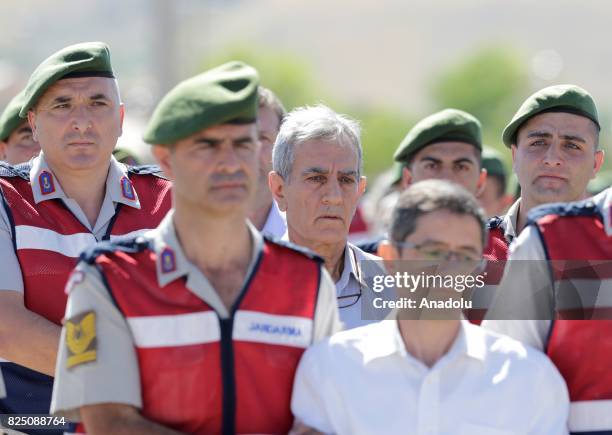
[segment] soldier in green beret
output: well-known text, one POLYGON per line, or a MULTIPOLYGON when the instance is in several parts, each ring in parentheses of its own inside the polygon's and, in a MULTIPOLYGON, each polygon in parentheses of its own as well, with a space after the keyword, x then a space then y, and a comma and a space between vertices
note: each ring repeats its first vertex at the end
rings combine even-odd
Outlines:
POLYGON ((508 246, 520 233, 526 224, 529 211, 539 205, 556 202, 569 202, 588 197, 587 185, 596 175, 603 163, 604 153, 599 144, 600 125, 596 105, 591 95, 585 90, 577 86, 568 84, 551 86, 538 91, 526 99, 504 130, 502 136, 504 144, 511 149, 513 165, 521 190, 521 197, 512 205, 504 216, 494 218, 489 222, 490 238, 485 254, 488 259, 505 260, 508 254, 508 246))
POLYGON ((25 162, 38 155, 40 151, 40 146, 37 141, 33 138, 32 131, 27 121, 19 117, 24 95, 20 93, 9 102, 4 111, 0 116, 0 160, 4 161, 12 165, 14 165, 25 162))
MULTIPOLYGON (((487 173, 482 167, 482 141, 481 124, 473 115, 461 110, 448 108, 435 113, 419 121, 408 133, 398 147, 394 155, 394 159, 401 169, 400 191, 414 183, 429 179, 444 179, 461 185, 477 197, 481 195, 486 185, 487 173)), ((378 236, 376 239, 363 242, 356 246, 368 253, 375 253, 382 238, 378 236)), ((386 221, 390 216, 390 211, 394 204, 393 199, 385 204, 386 208, 379 213, 386 221)), ((386 228, 389 222, 383 222, 381 227, 386 228)))
POLYGON ((257 187, 260 144, 256 125, 258 76, 254 68, 239 62, 231 62, 181 82, 160 101, 146 128, 144 140, 153 145, 153 153, 173 183, 173 209, 156 229, 139 237, 100 247, 83 255, 69 290, 68 319, 91 312, 95 317, 97 355, 84 365, 75 359, 66 335, 62 336, 52 412, 82 418, 89 434, 123 433, 146 434, 288 433, 293 422, 290 400, 295 369, 305 347, 339 329, 334 284, 318 258, 307 252, 264 238, 248 220, 257 187))
POLYGON ((482 143, 481 124, 475 117, 468 113, 457 109, 446 109, 429 116, 418 122, 410 131, 399 146, 394 155, 394 160, 404 164, 403 175, 403 182, 404 188, 413 183, 428 179, 444 179, 458 183, 477 196, 481 194, 486 182, 486 171, 482 169, 482 143))
POLYGON ((487 172, 487 182, 483 191, 478 199, 489 217, 498 216, 503 215, 512 202, 512 196, 506 193, 508 181, 508 175, 504 165, 502 155, 497 151, 489 147, 484 147, 482 155, 482 163, 483 167, 487 172))
MULTIPOLYGON (((0 194, 4 207, 0 207, 0 331, 0 350, 2 370, 7 381, 7 397, 0 401, 0 414, 48 414, 62 321, 66 306, 65 286, 81 252, 100 241, 156 227, 171 206, 170 182, 156 175, 159 169, 131 168, 117 162, 111 154, 121 133, 124 110, 111 64, 109 47, 100 41, 69 46, 51 55, 34 70, 14 110, 23 121, 26 117, 34 138, 40 145, 41 153, 26 164, 15 167, 0 163, 0 194)), ((80 358, 89 350, 79 345, 84 336, 81 323, 72 323, 70 339, 80 358)), ((50 435, 63 431, 49 431, 50 435)))

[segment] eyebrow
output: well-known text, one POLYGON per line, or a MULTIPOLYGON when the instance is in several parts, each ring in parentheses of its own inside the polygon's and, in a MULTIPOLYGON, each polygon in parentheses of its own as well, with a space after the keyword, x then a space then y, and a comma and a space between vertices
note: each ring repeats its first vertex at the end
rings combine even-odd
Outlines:
MULTIPOLYGON (((547 132, 539 131, 535 131, 528 133, 527 137, 530 138, 552 138, 552 134, 547 132)), ((586 143, 586 140, 580 136, 568 134, 564 134, 560 135, 560 137, 565 140, 576 141, 584 143, 586 143)))
POLYGON ((32 133, 32 132, 31 128, 27 125, 18 129, 17 132, 18 134, 23 133, 32 133))
POLYGON ((242 137, 232 140, 233 144, 240 144, 244 143, 253 142, 254 141, 252 137, 250 136, 246 136, 242 137))
POLYGON ((51 102, 51 104, 66 103, 71 101, 72 99, 71 97, 67 96, 57 96, 59 97, 55 97, 51 102))
MULTIPOLYGON (((313 173, 317 174, 321 174, 324 175, 329 174, 329 170, 318 167, 312 167, 306 169, 301 173, 304 175, 313 174, 313 173)), ((352 176, 356 177, 357 175, 357 171, 355 170, 351 170, 345 171, 339 170, 338 173, 343 176, 352 176)))
POLYGON ((93 95, 89 98, 92 100, 103 100, 101 99, 109 100, 109 97, 102 93, 98 93, 93 95))
MULTIPOLYGON (((453 164, 464 163, 469 163, 473 165, 474 161, 467 157, 461 157, 452 161, 453 164)), ((430 161, 437 164, 441 164, 443 160, 429 156, 425 156, 419 161, 430 161)))

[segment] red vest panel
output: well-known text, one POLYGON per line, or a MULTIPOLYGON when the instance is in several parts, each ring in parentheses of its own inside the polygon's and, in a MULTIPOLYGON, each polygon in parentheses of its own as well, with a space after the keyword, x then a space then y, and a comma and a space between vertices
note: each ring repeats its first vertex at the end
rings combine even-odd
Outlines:
MULTIPOLYGON (((64 314, 67 299, 64 290, 68 277, 77 262, 80 252, 96 243, 96 239, 67 208, 60 199, 51 199, 35 204, 29 179, 20 176, 0 177, 0 188, 7 205, 7 213, 12 221, 14 244, 23 275, 25 302, 28 309, 59 325, 64 314), (41 242, 46 248, 40 248, 41 242), (34 242, 36 249, 31 247, 34 242)), ((107 231, 107 238, 126 234, 139 230, 156 228, 171 206, 170 182, 150 174, 136 174, 139 168, 130 169, 129 178, 139 198, 141 210, 118 204, 116 214, 107 231)))
POLYGON ((101 266, 117 304, 126 317, 134 338, 140 371, 143 403, 142 413, 148 418, 173 429, 194 434, 243 433, 288 433, 293 421, 290 404, 294 374, 303 351, 312 343, 314 317, 320 277, 320 263, 294 250, 266 240, 263 251, 250 279, 226 319, 219 318, 214 310, 187 288, 185 278, 180 278, 161 288, 157 281, 155 252, 141 246, 140 251, 135 253, 117 251, 96 257, 96 263, 101 266))
MULTIPOLYGON (((610 307, 602 306, 595 302, 578 310, 567 309, 557 310, 547 345, 547 353, 566 381, 572 403, 572 411, 570 419, 570 430, 579 432, 587 430, 612 430, 612 426, 604 422, 610 420, 601 414, 599 405, 612 399, 612 320, 571 320, 578 318, 610 318, 610 307)), ((576 206, 567 213, 561 212, 544 215, 534 221, 542 237, 549 260, 553 260, 552 266, 557 294, 568 289, 561 285, 572 279, 581 279, 578 290, 590 287, 589 280, 597 287, 597 283, 612 279, 612 238, 606 235, 600 213, 592 203, 585 203, 580 207, 576 206)))

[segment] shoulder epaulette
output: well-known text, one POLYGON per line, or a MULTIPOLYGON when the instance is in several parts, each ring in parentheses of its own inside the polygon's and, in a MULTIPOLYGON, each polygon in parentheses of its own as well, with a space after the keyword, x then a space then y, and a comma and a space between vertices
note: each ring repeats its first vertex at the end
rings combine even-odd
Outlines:
POLYGON ((145 249, 150 247, 150 242, 141 236, 132 237, 113 241, 104 241, 96 243, 95 245, 85 250, 80 256, 80 260, 92 264, 94 263, 97 257, 107 254, 119 251, 129 253, 135 253, 143 251, 145 249))
POLYGON ((320 263, 324 262, 323 258, 314 253, 310 250, 302 246, 297 245, 291 242, 267 235, 263 235, 265 241, 275 244, 299 253, 320 263))
POLYGON ((527 225, 531 224, 546 216, 552 215, 568 217, 581 216, 589 216, 598 215, 603 218, 600 211, 592 198, 589 198, 584 200, 566 203, 556 203, 541 205, 531 210, 528 214, 527 221, 527 225))
POLYGON ((144 175, 152 175, 156 176, 160 178, 167 179, 160 167, 157 165, 140 165, 138 166, 127 166, 127 170, 129 174, 144 175))
POLYGON ((30 177, 31 163, 29 162, 19 164, 14 166, 0 160, 0 177, 20 177, 28 181, 29 181, 30 177))
POLYGON ((487 223, 487 229, 492 230, 492 229, 496 229, 500 227, 503 221, 503 217, 498 216, 494 216, 489 219, 487 223))

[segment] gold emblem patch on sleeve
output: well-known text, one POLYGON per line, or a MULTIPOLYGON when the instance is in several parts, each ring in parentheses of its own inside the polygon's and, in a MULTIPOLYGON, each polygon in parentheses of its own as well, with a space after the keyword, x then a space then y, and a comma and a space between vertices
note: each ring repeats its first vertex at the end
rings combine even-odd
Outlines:
POLYGON ((66 320, 65 326, 66 332, 66 341, 68 353, 67 364, 67 369, 85 363, 95 361, 97 357, 96 319, 95 311, 88 311, 66 320))

